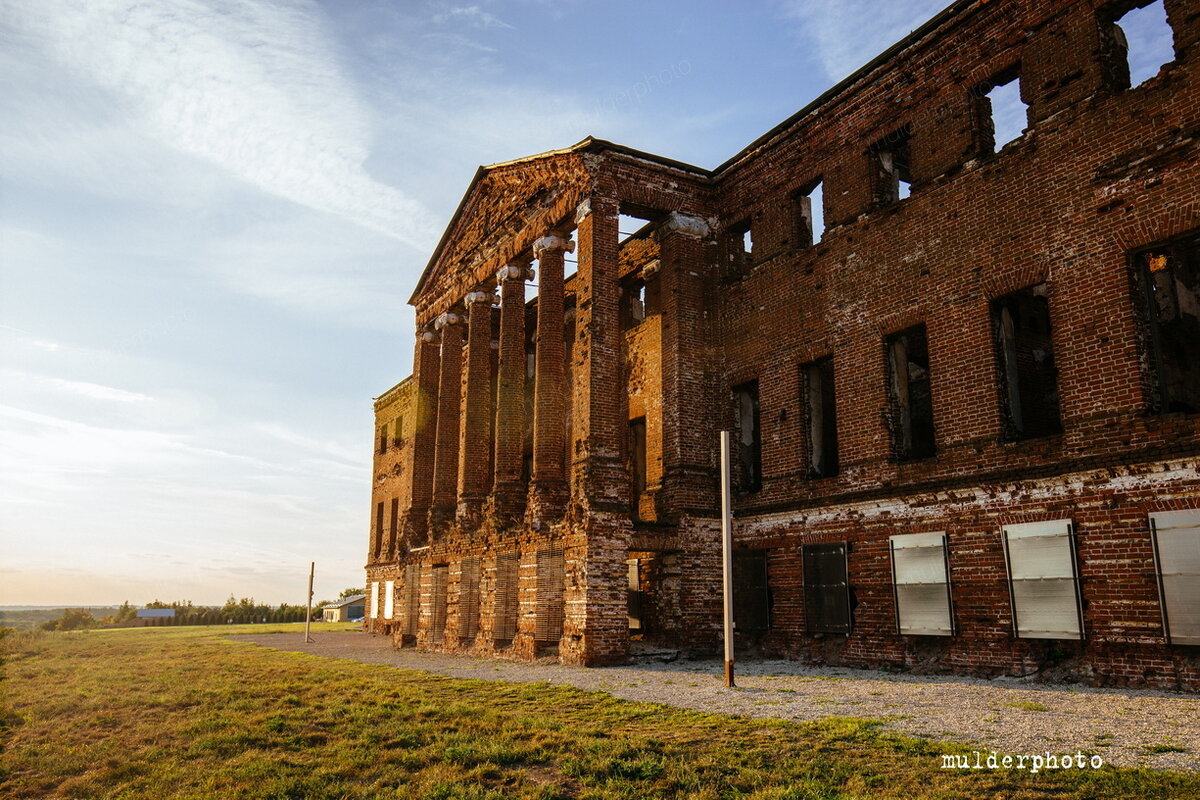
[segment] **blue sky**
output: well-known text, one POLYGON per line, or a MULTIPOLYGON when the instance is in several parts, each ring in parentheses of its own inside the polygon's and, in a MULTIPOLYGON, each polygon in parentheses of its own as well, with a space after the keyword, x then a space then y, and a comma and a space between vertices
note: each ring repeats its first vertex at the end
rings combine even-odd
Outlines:
POLYGON ((233 0, 0 0, 0 604, 100 603, 180 599, 212 604, 232 593, 274 603, 302 601, 308 561, 318 561, 317 599, 361 582, 370 510, 371 400, 410 371, 412 314, 405 301, 476 166, 571 144, 589 134, 699 165, 714 167, 938 11, 946 0, 810 2, 504 2, 465 4, 363 0, 318 3, 233 0))

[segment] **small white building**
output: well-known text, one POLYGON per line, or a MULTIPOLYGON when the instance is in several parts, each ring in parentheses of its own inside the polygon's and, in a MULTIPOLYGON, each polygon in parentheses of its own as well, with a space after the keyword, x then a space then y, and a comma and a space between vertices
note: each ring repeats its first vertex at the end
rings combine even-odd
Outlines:
POLYGON ((355 595, 325 606, 322 608, 323 622, 343 622, 363 619, 365 609, 365 595, 355 595))

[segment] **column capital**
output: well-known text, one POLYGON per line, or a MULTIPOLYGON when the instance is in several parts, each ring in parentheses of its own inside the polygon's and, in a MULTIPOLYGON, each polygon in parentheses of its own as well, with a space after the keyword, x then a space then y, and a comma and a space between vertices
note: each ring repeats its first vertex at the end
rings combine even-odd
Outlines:
POLYGON ((435 319, 434 324, 435 330, 440 330, 448 326, 463 324, 466 321, 464 316, 453 312, 447 312, 440 315, 435 319))
POLYGON ((552 233, 538 239, 534 242, 532 247, 535 255, 540 260, 543 254, 548 251, 556 251, 575 252, 576 243, 570 237, 552 233))
POLYGON ((426 344, 436 344, 440 342, 440 334, 434 329, 427 328, 421 332, 419 336, 421 341, 426 344))
POLYGON ((700 217, 682 214, 678 212, 672 211, 659 227, 660 234, 676 233, 693 238, 703 238, 709 235, 711 228, 707 221, 700 217))
POLYGON ((509 265, 501 268, 496 274, 496 279, 499 284, 510 280, 533 280, 535 276, 535 271, 530 267, 522 265, 509 265))
POLYGON ((482 303, 490 306, 495 304, 496 300, 494 293, 486 291, 474 291, 467 294, 464 301, 468 309, 475 304, 482 303))

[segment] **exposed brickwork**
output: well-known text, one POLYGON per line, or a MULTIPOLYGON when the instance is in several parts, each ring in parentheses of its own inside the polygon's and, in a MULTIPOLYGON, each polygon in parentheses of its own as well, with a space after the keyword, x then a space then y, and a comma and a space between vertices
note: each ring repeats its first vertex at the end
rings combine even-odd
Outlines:
POLYGON ((709 653, 719 647, 721 596, 716 447, 718 430, 737 427, 731 387, 757 380, 762 486, 735 498, 735 545, 767 554, 769 627, 739 633, 739 646, 819 662, 984 674, 1042 674, 1099 683, 1200 689, 1198 649, 1166 640, 1148 515, 1200 506, 1200 414, 1156 413, 1153 369, 1129 252, 1200 229, 1199 14, 1191 1, 1166 0, 1177 57, 1146 84, 1128 89, 1110 26, 1131 3, 964 0, 712 172, 589 138, 574 147, 480 170, 413 295, 420 331, 435 341, 436 320, 463 312, 468 295, 499 292, 499 312, 483 299, 471 305, 466 364, 459 325, 440 325, 441 345, 418 341, 413 377, 376 402, 377 431, 402 408, 413 421, 398 451, 376 454, 368 581, 396 580, 396 614, 368 624, 407 645, 525 658, 551 654, 574 664, 614 663, 628 655, 627 559, 639 558, 644 641, 709 653), (1044 283, 1063 432, 1019 442, 1010 438, 992 315, 994 299, 1044 283), (1003 527, 1059 519, 1073 525, 1083 638, 1033 639, 1015 636, 1003 527), (889 536, 944 532, 954 625, 951 636, 899 635, 889 536), (934 456, 901 461, 892 441, 897 392, 884 339, 919 324, 927 334, 934 456), (815 634, 805 595, 804 544, 847 542, 851 633, 815 634), (800 366, 831 356, 839 470, 833 477, 810 477, 808 408, 800 366), (1018 75, 1030 128, 995 154, 985 92, 1018 75), (562 639, 537 643, 538 608, 561 601, 537 580, 538 552, 563 548, 562 639), (500 637, 504 601, 498 566, 507 553, 519 553, 516 633, 500 637), (902 145, 912 196, 891 202, 879 154, 902 145), (810 245, 796 197, 821 180, 826 231, 810 245), (415 636, 404 631, 404 567, 422 565, 420 617, 415 636), (633 497, 629 421, 645 419, 645 490, 633 497), (479 562, 479 616, 474 637, 465 636, 464 564, 479 562), (618 245, 617 214, 647 219, 646 229, 618 245), (563 282, 563 248, 568 237, 578 248, 578 273, 563 282), (400 497, 401 535, 396 547, 387 546, 392 497, 400 497), (525 303, 525 266, 537 261, 538 298, 525 303), (644 320, 622 295, 644 286, 644 320), (441 536, 426 538, 424 523, 430 509, 441 536), (530 338, 535 374, 525 372, 530 338), (747 225, 754 247, 742 252, 747 225))

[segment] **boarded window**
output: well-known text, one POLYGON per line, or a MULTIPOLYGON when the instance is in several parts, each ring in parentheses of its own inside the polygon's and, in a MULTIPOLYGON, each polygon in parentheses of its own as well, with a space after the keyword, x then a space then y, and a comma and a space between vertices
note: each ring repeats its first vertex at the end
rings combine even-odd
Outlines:
POLYGON ((792 197, 796 230, 795 234, 798 247, 807 247, 820 241, 825 231, 823 200, 823 183, 820 179, 795 192, 792 197))
POLYGON ((519 577, 520 555, 516 552, 498 554, 496 561, 496 573, 495 594, 493 604, 493 638, 497 640, 510 640, 514 638, 517 630, 519 603, 519 577))
POLYGON ((547 643, 556 643, 562 637, 563 629, 565 570, 565 558, 561 545, 538 549, 536 563, 536 577, 537 583, 535 641, 547 643))
POLYGON ((756 379, 733 388, 737 428, 737 485, 740 492, 757 491, 761 486, 761 444, 758 383, 756 379))
POLYGON ((374 619, 378 618, 379 610, 379 582, 371 582, 370 589, 370 618, 374 619))
POLYGON ((628 426, 630 466, 630 471, 632 486, 632 513, 635 519, 640 515, 638 511, 641 497, 646 489, 646 421, 644 417, 628 421, 628 426))
POLYGON ((999 368, 1005 437, 1011 440, 1034 438, 1061 433, 1062 427, 1046 284, 1039 284, 999 298, 991 303, 992 320, 999 368))
POLYGON ((480 561, 476 557, 462 560, 461 567, 459 594, 459 613, 460 617, 459 634, 462 639, 472 639, 476 636, 478 628, 480 605, 480 561))
POLYGON ((925 324, 920 324, 887 337, 886 342, 890 383, 889 400, 889 417, 894 455, 899 460, 911 460, 929 457, 936 453, 928 346, 925 324))
POLYGON ((1018 638, 1055 639, 1082 639, 1082 617, 1072 527, 1069 520, 1007 525, 1003 532, 1009 575, 1015 634, 1018 638))
POLYGON ((851 629, 851 614, 847 562, 848 545, 844 542, 828 544, 803 545, 805 611, 808 631, 812 633, 831 633, 848 634, 851 629))
POLYGON ((629 629, 639 631, 643 629, 642 613, 643 605, 643 594, 640 587, 640 559, 627 559, 627 613, 629 629))
POLYGON ((1156 568, 1159 582, 1164 632, 1170 644, 1200 645, 1200 510, 1157 513, 1150 515, 1156 568))
POLYGON ((384 581, 383 617, 388 620, 394 619, 394 588, 395 584, 393 580, 384 581))
POLYGON ((911 131, 907 126, 891 133, 880 140, 870 149, 869 154, 872 163, 874 178, 874 191, 876 202, 880 205, 889 205, 909 196, 912 179, 911 174, 911 131))
POLYGON ((1200 413, 1200 235, 1193 234, 1175 241, 1134 254, 1134 265, 1143 296, 1151 363, 1154 407, 1157 412, 1200 413))
POLYGON ((378 501, 376 509, 376 521, 373 542, 372 554, 376 558, 380 557, 385 533, 384 523, 385 519, 385 509, 384 502, 378 501))
POLYGON ((406 565, 404 581, 404 606, 405 610, 404 631, 406 635, 415 636, 418 631, 420 608, 420 600, 421 564, 406 565))
POLYGON ((443 641, 447 615, 448 593, 448 565, 433 565, 432 572, 431 607, 430 638, 432 642, 439 643, 443 641))
POLYGON ((393 498, 391 502, 391 516, 388 540, 386 550, 387 554, 394 554, 396 548, 399 519, 399 498, 393 498))
POLYGON ((833 362, 831 357, 827 357, 801 366, 803 399, 806 417, 807 439, 807 472, 810 477, 826 477, 836 475, 839 469, 833 362))
POLYGON ((953 634, 953 629, 946 543, 944 533, 901 534, 890 537, 898 632, 903 635, 927 635, 948 636, 953 634))
POLYGON ((767 556, 765 552, 735 552, 733 562, 733 595, 734 625, 736 630, 743 633, 764 631, 770 628, 770 600, 768 583, 767 556))

